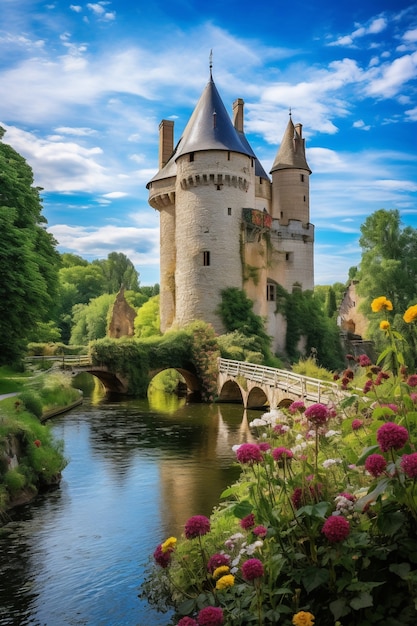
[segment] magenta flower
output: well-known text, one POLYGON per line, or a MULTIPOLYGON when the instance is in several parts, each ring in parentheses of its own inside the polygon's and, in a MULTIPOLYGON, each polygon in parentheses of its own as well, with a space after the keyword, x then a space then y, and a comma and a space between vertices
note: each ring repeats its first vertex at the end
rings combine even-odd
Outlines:
POLYGON ((168 550, 165 552, 162 551, 162 544, 159 544, 155 550, 153 554, 153 556, 157 564, 164 568, 164 569, 168 567, 170 561, 171 555, 172 550, 168 550))
POLYGON ((305 417, 311 422, 317 426, 325 424, 329 418, 329 413, 328 408, 324 405, 320 403, 316 403, 308 407, 305 412, 305 417))
POLYGON ((351 502, 355 502, 356 499, 354 495, 348 492, 342 492, 338 495, 343 497, 351 502))
POLYGON ((372 363, 372 362, 367 355, 363 354, 359 356, 357 360, 358 364, 362 367, 367 367, 373 364, 372 363))
POLYGON ((255 516, 252 512, 240 520, 240 526, 245 530, 249 530, 254 527, 255 523, 255 516))
POLYGON ((210 520, 206 517, 201 515, 197 515, 192 517, 186 522, 185 527, 185 537, 188 539, 192 539, 201 536, 206 535, 210 530, 210 520))
POLYGON ((265 526, 261 525, 254 527, 252 532, 257 536, 261 538, 265 538, 267 534, 267 529, 265 526))
POLYGON ((410 454, 406 454, 402 456, 401 463, 401 467, 404 472, 408 477, 413 479, 417 478, 417 453, 410 454))
POLYGON ((292 451, 284 447, 278 447, 274 449, 273 448, 272 455, 275 461, 285 460, 290 459, 294 456, 292 451))
POLYGON ((242 444, 237 450, 236 455, 237 459, 240 463, 247 464, 251 464, 260 462, 264 459, 258 445, 249 443, 242 444))
POLYGON ((259 559, 253 558, 248 560, 243 563, 241 568, 243 577, 248 581, 251 581, 255 579, 263 576, 264 572, 264 568, 262 563, 259 559))
POLYGON ((230 562, 230 556, 222 553, 216 553, 209 558, 207 565, 207 570, 213 574, 214 570, 221 566, 228 566, 230 562))
POLYGON ((199 626, 221 626, 224 622, 224 617, 222 609, 219 607, 215 607, 209 606, 201 609, 198 615, 198 622, 199 626))
POLYGON ((270 450, 271 447, 269 443, 266 442, 262 442, 258 444, 259 449, 261 452, 265 452, 269 450, 270 450))
POLYGON ((372 476, 377 477, 381 475, 386 469, 387 463, 385 459, 382 455, 378 454, 372 454, 367 457, 365 464, 365 468, 372 476))
POLYGON ((363 389, 363 393, 366 394, 371 390, 374 384, 372 380, 367 380, 365 384, 363 389))
POLYGON ((408 386, 413 387, 417 387, 417 374, 413 374, 408 377, 407 381, 406 381, 408 386))
POLYGON ((333 543, 340 542, 347 538, 349 534, 350 530, 350 526, 348 520, 342 516, 333 515, 327 518, 322 528, 323 535, 325 535, 329 542, 333 543))
POLYGON ((193 619, 189 617, 184 617, 178 622, 177 626, 198 626, 198 622, 193 619))
POLYGON ((289 412, 293 414, 298 413, 302 413, 304 412, 306 408, 304 402, 300 401, 294 401, 288 408, 289 412))
POLYGON ((363 425, 363 420, 358 419, 354 419, 352 422, 352 430, 354 430, 355 431, 360 429, 363 425))
POLYGON ((282 424, 276 424, 273 429, 275 433, 282 434, 286 432, 286 429, 284 425, 282 424))
POLYGON ((403 448, 408 439, 409 435, 406 428, 393 422, 387 422, 378 429, 376 435, 377 441, 382 452, 386 452, 392 449, 399 450, 403 448))

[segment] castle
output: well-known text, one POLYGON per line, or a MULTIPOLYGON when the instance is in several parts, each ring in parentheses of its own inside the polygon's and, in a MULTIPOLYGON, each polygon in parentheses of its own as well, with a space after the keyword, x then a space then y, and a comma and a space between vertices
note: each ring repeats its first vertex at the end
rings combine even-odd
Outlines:
POLYGON ((212 324, 218 334, 225 332, 217 310, 223 289, 231 287, 242 289, 253 302, 254 312, 266 319, 266 331, 273 338, 272 347, 275 353, 285 352, 286 320, 277 310, 277 286, 281 285, 286 290, 312 290, 314 285, 313 255, 314 227, 309 221, 309 178, 311 171, 306 160, 302 125, 293 123, 291 115, 269 177, 254 153, 244 133, 244 101, 238 98, 233 104, 233 121, 227 112, 215 85, 210 67, 210 78, 178 142, 174 148, 174 121, 162 120, 159 129, 159 170, 147 185, 150 205, 160 212, 160 307, 161 331, 181 327, 198 318, 212 324))

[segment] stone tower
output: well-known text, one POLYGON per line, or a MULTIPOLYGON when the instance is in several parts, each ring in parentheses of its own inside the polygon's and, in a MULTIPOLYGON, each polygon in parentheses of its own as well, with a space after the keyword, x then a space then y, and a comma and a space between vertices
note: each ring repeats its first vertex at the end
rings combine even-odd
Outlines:
POLYGON ((221 291, 229 286, 244 289, 254 304, 254 312, 266 318, 268 332, 273 338, 273 349, 282 353, 285 343, 285 320, 276 309, 277 285, 282 285, 287 291, 313 289, 313 254, 314 228, 309 222, 309 176, 311 172, 307 164, 301 125, 293 125, 291 117, 271 171, 272 183, 244 135, 244 102, 238 98, 233 104, 233 121, 229 117, 210 73, 210 78, 175 149, 173 121, 163 120, 160 125, 159 171, 148 184, 150 205, 160 212, 160 312, 162 333, 171 328, 179 328, 196 319, 202 319, 212 324, 218 333, 225 332, 216 310, 221 301, 221 291))

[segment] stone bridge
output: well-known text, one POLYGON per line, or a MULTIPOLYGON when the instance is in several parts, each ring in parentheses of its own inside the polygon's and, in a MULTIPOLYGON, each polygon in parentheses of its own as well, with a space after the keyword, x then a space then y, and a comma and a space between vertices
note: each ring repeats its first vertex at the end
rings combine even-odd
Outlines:
POLYGON ((245 408, 258 408, 268 405, 273 408, 289 406, 294 400, 303 400, 308 404, 320 402, 327 405, 345 396, 336 383, 303 376, 287 370, 283 370, 245 362, 223 359, 219 359, 218 378, 218 390, 219 394, 218 401, 223 402, 242 402, 245 408))
MULTIPOLYGON (((218 363, 218 376, 217 380, 218 396, 218 402, 243 404, 244 408, 261 408, 267 406, 271 408, 286 407, 295 400, 302 400, 307 404, 319 402, 325 404, 334 403, 345 397, 337 383, 317 379, 297 374, 293 372, 245 362, 219 358, 218 363)), ((112 372, 105 366, 93 365, 88 356, 61 357, 64 368, 70 368, 75 373, 85 371, 97 377, 103 384, 107 391, 119 394, 128 394, 128 380, 116 372, 112 372)), ((200 382, 196 374, 188 369, 177 367, 177 371, 182 375, 187 385, 188 394, 198 397, 200 389, 200 382)), ((162 367, 149 372, 149 381, 158 373, 166 368, 162 367)))

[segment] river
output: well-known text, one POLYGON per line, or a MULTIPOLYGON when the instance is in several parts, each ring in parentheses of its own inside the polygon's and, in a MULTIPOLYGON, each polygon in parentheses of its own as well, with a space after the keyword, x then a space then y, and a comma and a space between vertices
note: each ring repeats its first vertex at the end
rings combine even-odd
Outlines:
POLYGON ((169 614, 158 613, 138 596, 150 558, 157 544, 172 535, 179 536, 187 519, 194 514, 210 515, 222 492, 238 475, 232 450, 234 444, 251 440, 248 424, 249 417, 241 406, 190 404, 173 396, 155 395, 148 400, 109 401, 95 391, 81 406, 51 421, 56 438, 64 440, 67 462, 60 488, 40 496, 33 502, 14 511, 10 519, 0 530, 0 626, 166 626, 170 621, 169 614))

